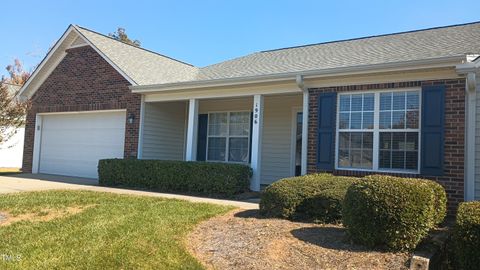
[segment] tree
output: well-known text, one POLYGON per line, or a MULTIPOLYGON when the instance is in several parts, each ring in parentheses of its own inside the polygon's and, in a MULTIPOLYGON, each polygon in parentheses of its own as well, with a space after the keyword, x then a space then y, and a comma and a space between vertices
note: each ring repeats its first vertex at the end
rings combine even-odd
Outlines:
POLYGON ((9 74, 9 78, 2 77, 0 81, 0 145, 6 142, 16 134, 19 128, 25 126, 25 117, 30 107, 30 101, 22 101, 18 96, 18 91, 30 76, 30 73, 24 70, 21 62, 17 59, 15 59, 14 64, 6 67, 9 74))
POLYGON ((139 47, 141 46, 141 42, 138 40, 131 40, 126 33, 126 30, 123 28, 119 27, 116 29, 118 30, 113 33, 109 33, 108 35, 113 38, 117 40, 134 46, 139 47))

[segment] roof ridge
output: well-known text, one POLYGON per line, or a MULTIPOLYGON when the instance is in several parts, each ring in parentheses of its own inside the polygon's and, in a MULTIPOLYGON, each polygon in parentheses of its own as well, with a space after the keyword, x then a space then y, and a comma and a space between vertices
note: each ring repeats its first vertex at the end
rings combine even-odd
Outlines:
POLYGON ((267 50, 260 51, 260 53, 272 52, 276 51, 292 49, 306 47, 321 45, 327 44, 344 42, 360 40, 373 38, 389 36, 405 34, 420 32, 424 31, 428 31, 440 29, 450 28, 471 25, 476 24, 480 24, 480 21, 475 21, 473 22, 450 25, 427 28, 414 30, 404 31, 392 33, 375 35, 361 37, 344 39, 330 41, 308 44, 279 48, 275 49, 267 50))
POLYGON ((157 55, 162 57, 167 58, 174 61, 196 68, 193 64, 188 63, 174 58, 157 52, 141 47, 134 46, 134 45, 123 42, 109 36, 90 29, 85 27, 80 26, 75 24, 73 24, 74 26, 79 28, 93 33, 120 43, 138 49, 157 55))

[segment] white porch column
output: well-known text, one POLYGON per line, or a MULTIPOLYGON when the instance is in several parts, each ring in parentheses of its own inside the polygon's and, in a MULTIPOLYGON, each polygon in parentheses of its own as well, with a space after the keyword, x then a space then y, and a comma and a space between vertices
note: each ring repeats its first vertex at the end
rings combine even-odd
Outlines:
POLYGON ((308 154, 308 132, 309 128, 308 124, 309 116, 309 96, 308 89, 303 89, 303 100, 302 121, 302 129, 301 162, 301 175, 303 175, 307 174, 307 168, 308 162, 307 164, 308 154))
POLYGON ((263 107, 264 99, 262 95, 254 95, 253 110, 252 136, 251 165, 253 172, 250 189, 254 191, 260 191, 261 163, 262 132, 263 128, 263 107))
POLYGON ((198 105, 199 103, 197 99, 190 99, 189 101, 188 118, 187 135, 186 152, 185 157, 186 161, 196 161, 197 141, 198 118, 198 105))

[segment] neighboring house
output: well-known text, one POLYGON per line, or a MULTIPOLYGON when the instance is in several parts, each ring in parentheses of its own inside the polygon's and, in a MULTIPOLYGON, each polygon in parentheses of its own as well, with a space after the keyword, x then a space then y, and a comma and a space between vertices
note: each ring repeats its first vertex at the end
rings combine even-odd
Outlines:
POLYGON ((11 137, 8 141, 0 145, 0 168, 22 168, 22 163, 24 144, 24 140, 25 128, 21 127, 23 128, 18 128, 16 134, 11 137))
POLYGON ((140 48, 128 45, 79 26, 71 25, 56 44, 21 90, 23 96, 32 98, 33 106, 27 118, 23 167, 25 171, 97 178, 97 161, 102 158, 127 158, 214 161, 249 164, 253 168, 252 190, 257 190, 283 177, 324 171, 357 176, 373 173, 388 173, 409 177, 424 177, 436 180, 446 188, 452 208, 465 199, 469 200, 480 197, 480 150, 480 134, 475 133, 476 114, 480 114, 480 102, 476 101, 475 76, 478 72, 480 48, 480 22, 461 25, 264 51, 201 68, 140 48))
MULTIPOLYGON (((3 144, 0 144, 0 168, 21 168, 22 164, 24 140, 24 136, 25 130, 23 126, 22 128, 18 128, 16 134, 3 144)), ((20 86, 13 84, 5 83, 9 92, 14 95, 20 90, 20 86)))

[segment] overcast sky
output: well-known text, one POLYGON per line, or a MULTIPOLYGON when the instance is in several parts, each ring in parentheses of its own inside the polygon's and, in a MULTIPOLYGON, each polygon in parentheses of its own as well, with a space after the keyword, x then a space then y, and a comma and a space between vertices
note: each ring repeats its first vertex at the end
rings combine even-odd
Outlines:
POLYGON ((264 50, 343 39, 405 31, 477 21, 480 21, 480 0, 437 0, 329 1, 284 1, 280 0, 272 1, 251 0, 197 1, 123 1, 119 0, 39 1, 22 0, 3 2, 0 7, 0 20, 3 30, 2 39, 0 43, 0 75, 6 73, 4 67, 19 57, 28 69, 40 62, 50 48, 70 24, 77 24, 105 34, 115 31, 118 26, 125 28, 131 38, 140 40, 143 47, 201 67, 254 52, 264 50))

